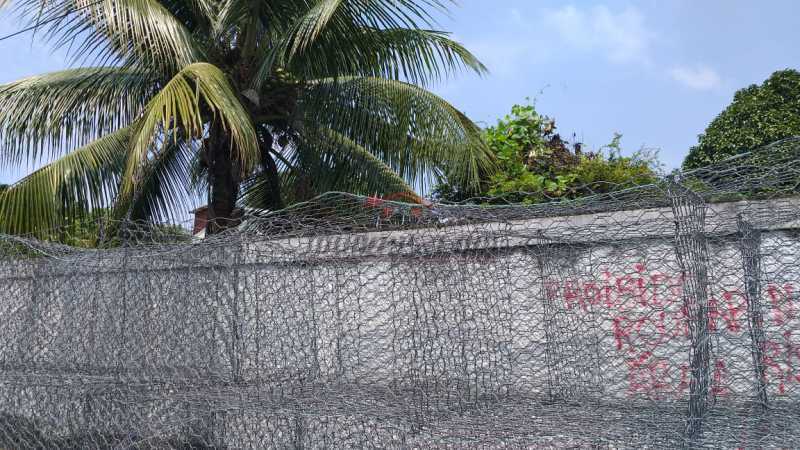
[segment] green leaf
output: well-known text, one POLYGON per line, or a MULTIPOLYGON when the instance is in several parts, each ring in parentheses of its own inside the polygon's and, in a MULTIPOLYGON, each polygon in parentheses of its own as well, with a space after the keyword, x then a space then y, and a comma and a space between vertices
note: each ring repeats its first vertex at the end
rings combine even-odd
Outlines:
POLYGON ((683 164, 683 169, 696 169, 762 147, 782 139, 800 135, 800 72, 793 70, 782 70, 774 73, 760 85, 752 85, 737 92, 731 104, 716 117, 699 137, 698 144, 690 150, 683 164))
POLYGON ((330 191, 352 192, 365 195, 376 194, 397 194, 402 193, 416 195, 413 189, 387 165, 365 148, 336 131, 323 128, 308 129, 298 150, 296 170, 302 170, 312 178, 315 195, 330 191))
POLYGON ((56 47, 66 46, 77 60, 87 58, 103 61, 110 61, 147 70, 153 70, 163 74, 171 74, 182 67, 202 59, 203 52, 188 29, 156 0, 20 0, 14 4, 19 12, 33 24, 43 24, 38 28, 43 29, 45 39, 53 41, 56 47))
POLYGON ((92 209, 106 207, 111 204, 117 193, 117 188, 132 132, 131 128, 123 128, 72 152, 40 168, 0 193, 0 228, 3 232, 16 234, 33 233, 40 233, 63 225, 72 218, 81 216, 92 209))
POLYGON ((412 185, 424 187, 430 176, 438 171, 446 171, 451 178, 466 186, 476 186, 482 173, 489 173, 493 167, 493 161, 478 129, 466 116, 444 100, 419 87, 401 82, 372 78, 349 78, 337 80, 319 80, 301 95, 299 106, 300 114, 298 128, 322 125, 336 131, 364 148, 386 164, 412 185))
MULTIPOLYGON (((487 73, 486 67, 462 45, 450 39, 448 33, 416 27, 422 12, 399 14, 397 10, 402 8, 395 2, 372 0, 368 1, 322 0, 305 15, 299 16, 290 30, 271 45, 270 51, 264 54, 254 84, 256 89, 279 68, 287 68, 300 79, 349 76, 356 77, 378 77, 396 80, 403 80, 422 85, 441 80, 463 69, 472 70, 479 74, 487 73)), ((410 4, 415 2, 399 2, 410 4)))
POLYGON ((133 138, 132 149, 127 160, 124 176, 123 192, 129 196, 141 182, 141 169, 146 165, 152 154, 157 156, 162 146, 158 138, 191 140, 204 138, 206 121, 210 118, 204 116, 202 108, 206 107, 219 119, 231 139, 230 157, 239 161, 243 173, 249 173, 258 164, 260 157, 260 150, 256 133, 249 116, 230 86, 223 72, 215 66, 205 63, 197 63, 186 67, 164 86, 160 92, 148 103, 145 112, 133 138))
POLYGON ((1 160, 4 165, 32 164, 37 162, 43 157, 50 159, 63 155, 63 149, 83 146, 102 136, 129 125, 141 113, 149 98, 156 91, 157 83, 146 73, 138 70, 110 67, 106 68, 78 68, 29 77, 0 86, 0 141, 3 145, 1 160))

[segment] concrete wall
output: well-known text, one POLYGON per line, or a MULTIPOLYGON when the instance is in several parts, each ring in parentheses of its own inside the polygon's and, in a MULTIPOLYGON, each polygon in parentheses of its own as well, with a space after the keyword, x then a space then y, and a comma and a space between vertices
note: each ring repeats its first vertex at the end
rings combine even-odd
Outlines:
MULTIPOLYGON (((149 250, 133 249, 99 253, 85 252, 0 267, 0 360, 5 380, 18 388, 4 394, 6 403, 27 404, 31 412, 63 407, 65 395, 80 399, 84 391, 122 381, 184 392, 178 397, 148 403, 135 419, 126 418, 120 429, 160 417, 161 424, 180 423, 180 402, 202 402, 209 411, 269 404, 277 411, 294 411, 301 405, 334 415, 347 405, 359 405, 359 413, 400 416, 435 411, 449 411, 514 400, 614 402, 622 399, 684 411, 689 387, 689 340, 684 302, 685 276, 674 249, 675 219, 670 210, 657 209, 394 232, 270 240, 247 238, 149 250), (64 395, 65 383, 49 382, 54 393, 44 395, 29 385, 33 378, 81 380, 82 391, 64 395), (244 383, 260 400, 221 388, 231 383, 244 383)), ((764 317, 767 396, 772 401, 800 401, 800 266, 800 239, 796 233, 799 207, 794 200, 712 205, 707 219, 712 395, 717 404, 737 404, 754 398, 756 385, 740 243, 735 224, 739 214, 763 232, 759 299, 764 317)), ((104 421, 116 408, 107 396, 104 421)), ((131 411, 119 406, 120 422, 131 411)), ((75 400, 70 408, 88 414, 75 400)))

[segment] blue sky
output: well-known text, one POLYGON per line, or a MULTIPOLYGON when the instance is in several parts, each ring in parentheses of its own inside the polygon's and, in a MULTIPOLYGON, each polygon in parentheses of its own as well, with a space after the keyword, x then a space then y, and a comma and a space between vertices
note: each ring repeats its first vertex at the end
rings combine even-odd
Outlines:
POLYGON ((563 135, 577 134, 578 139, 595 148, 610 142, 614 132, 623 133, 623 146, 631 151, 643 146, 659 148, 662 161, 671 169, 677 166, 711 120, 730 103, 736 90, 767 78, 775 70, 800 67, 800 0, 669 0, 619 1, 463 0, 450 19, 442 20, 442 25, 482 59, 492 73, 483 79, 465 75, 435 90, 467 113, 473 120, 491 124, 510 110, 511 105, 533 97, 540 112, 555 117, 563 135))
MULTIPOLYGON (((623 146, 630 151, 644 146, 658 149, 667 168, 677 167, 698 134, 729 103, 736 89, 765 80, 773 71, 789 67, 800 68, 800 26, 800 3, 796 0, 772 0, 766 3, 749 0, 657 0, 625 1, 462 0, 449 17, 441 18, 441 28, 449 31, 482 59, 492 72, 487 76, 462 75, 434 87, 436 91, 481 124, 491 124, 527 97, 535 98, 540 112, 555 117, 563 135, 577 134, 578 139, 594 148, 609 142, 615 132, 623 133, 623 146)), ((26 34, 0 43, 0 83, 68 66, 64 56, 26 34)), ((7 14, 0 17, 0 35, 16 31, 22 26, 7 14)), ((9 182, 21 174, 0 172, 0 181, 9 182)))

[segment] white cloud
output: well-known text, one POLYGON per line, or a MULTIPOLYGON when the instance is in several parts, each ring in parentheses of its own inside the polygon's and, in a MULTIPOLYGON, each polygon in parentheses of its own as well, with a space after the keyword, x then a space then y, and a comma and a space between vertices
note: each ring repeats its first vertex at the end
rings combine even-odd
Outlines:
POLYGON ((475 41, 466 41, 465 45, 487 66, 492 74, 504 77, 515 75, 521 75, 525 67, 543 63, 552 55, 548 47, 533 38, 523 41, 516 41, 509 39, 486 39, 475 41))
POLYGON ((486 64, 493 75, 505 78, 523 74, 559 56, 573 57, 583 52, 595 52, 613 63, 634 63, 648 66, 652 65, 650 54, 655 34, 649 31, 643 14, 633 7, 613 11, 604 5, 590 7, 567 6, 551 9, 526 10, 519 8, 508 8, 500 23, 489 32, 465 38, 463 43, 486 64))
POLYGON ((688 67, 686 66, 677 66, 670 70, 671 77, 676 81, 690 88, 698 90, 709 90, 717 88, 721 82, 721 78, 712 68, 705 66, 688 67))
POLYGON ((618 12, 611 11, 608 7, 601 5, 586 9, 579 9, 572 5, 568 5, 558 9, 545 12, 544 18, 547 26, 554 30, 560 39, 568 45, 576 49, 586 51, 602 51, 608 59, 614 62, 632 62, 649 63, 649 51, 653 35, 646 27, 644 17, 637 8, 629 7, 618 12))

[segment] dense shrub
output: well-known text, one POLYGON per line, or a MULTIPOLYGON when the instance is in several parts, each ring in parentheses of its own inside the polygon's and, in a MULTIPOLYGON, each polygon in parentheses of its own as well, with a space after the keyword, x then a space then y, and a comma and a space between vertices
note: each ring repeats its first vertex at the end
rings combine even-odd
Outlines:
POLYGON ((510 114, 485 130, 484 136, 495 158, 496 171, 483 174, 480 191, 464 189, 444 179, 436 188, 434 195, 438 200, 453 201, 463 201, 470 198, 479 198, 485 201, 535 203, 557 199, 570 199, 650 183, 657 180, 658 165, 656 153, 641 150, 630 156, 622 156, 620 145, 621 135, 617 134, 610 144, 596 151, 585 151, 580 143, 566 141, 556 131, 555 120, 539 114, 533 105, 515 105, 510 114))
POLYGON ((748 152, 782 139, 794 136, 800 136, 800 72, 793 70, 782 70, 774 73, 761 85, 752 85, 737 92, 734 96, 732 103, 713 120, 699 139, 698 144, 690 150, 683 164, 684 169, 692 169, 702 167, 742 153, 748 152))

